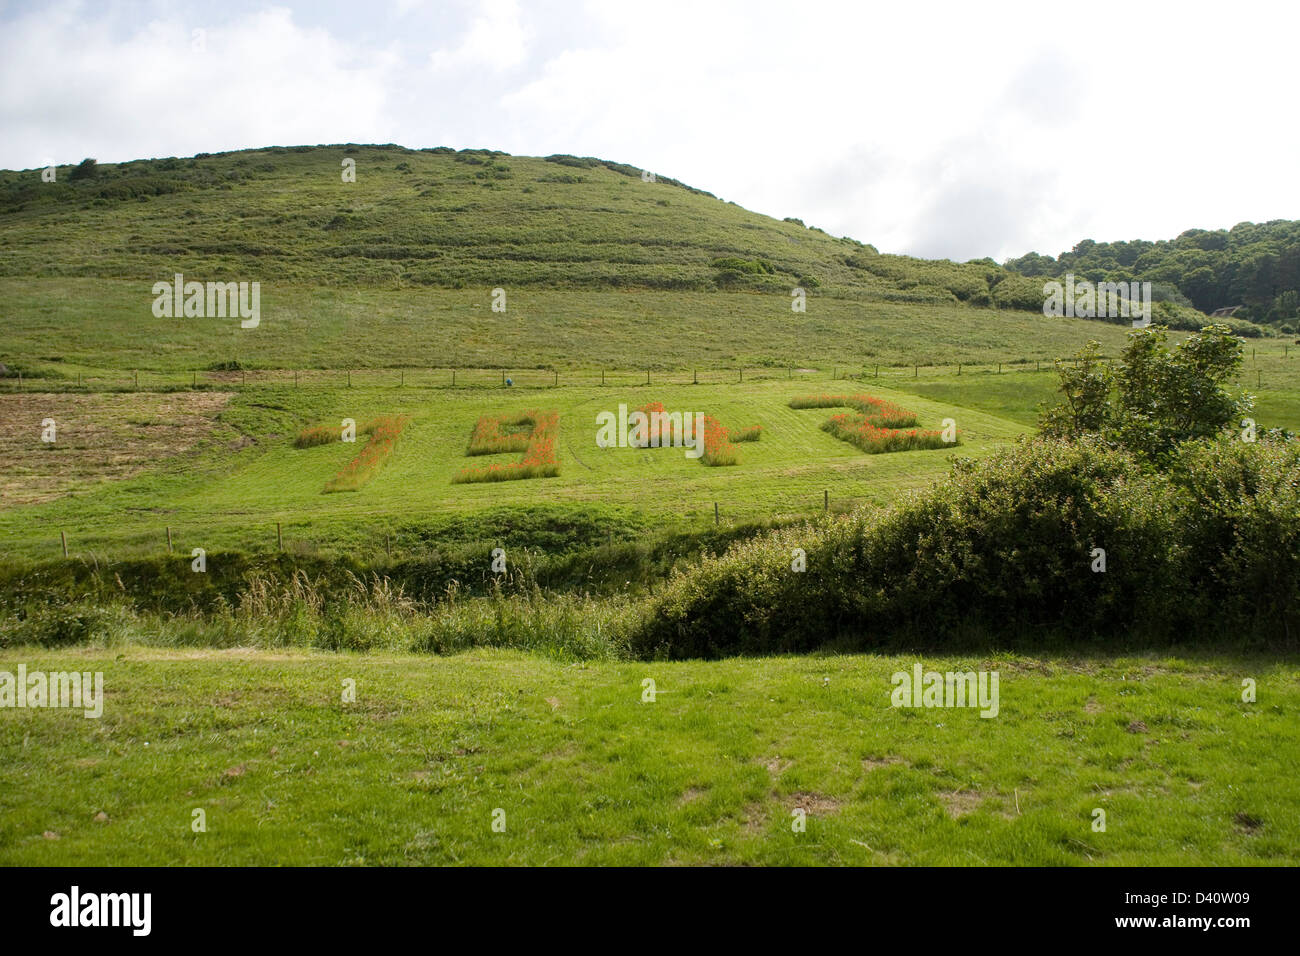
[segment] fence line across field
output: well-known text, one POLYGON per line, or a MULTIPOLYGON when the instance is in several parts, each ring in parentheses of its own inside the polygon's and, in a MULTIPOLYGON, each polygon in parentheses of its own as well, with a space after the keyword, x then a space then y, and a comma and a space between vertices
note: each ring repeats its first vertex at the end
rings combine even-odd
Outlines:
MULTIPOLYGON (((936 363, 929 362, 848 364, 825 368, 748 366, 727 368, 661 370, 645 369, 461 368, 250 369, 236 371, 190 370, 175 372, 133 371, 53 379, 18 376, 0 380, 0 388, 9 392, 94 391, 143 391, 258 387, 319 388, 465 389, 484 388, 645 387, 755 383, 769 381, 833 380, 862 381, 917 379, 924 370, 928 377, 1012 374, 1028 372, 1052 372, 1057 360, 1045 359, 1031 360, 1020 359, 1007 361, 936 363)), ((1256 372, 1257 384, 1262 384, 1262 373, 1253 354, 1248 362, 1256 372)), ((1118 357, 1102 356, 1104 362, 1114 364, 1118 357)), ((1060 359, 1063 364, 1075 365, 1074 359, 1060 359)))

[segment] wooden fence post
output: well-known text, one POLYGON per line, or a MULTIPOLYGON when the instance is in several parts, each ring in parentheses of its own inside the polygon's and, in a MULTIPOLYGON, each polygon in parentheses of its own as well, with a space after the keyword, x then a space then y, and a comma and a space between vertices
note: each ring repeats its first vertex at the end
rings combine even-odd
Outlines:
POLYGON ((276 525, 277 531, 277 537, 278 549, 283 552, 283 543, 282 536, 281 523, 277 521, 276 525))
POLYGON ((829 489, 824 490, 824 511, 828 513, 829 509, 829 489))
POLYGON ((66 533, 61 530, 60 532, 62 548, 63 557, 68 558, 68 551, 66 537, 66 533))
POLYGON ((172 553, 173 549, 172 538, 170 526, 166 526, 166 531, 168 553, 172 553))
MULTIPOLYGON (((715 525, 720 524, 719 509, 718 502, 714 501, 715 519, 715 525)), ((65 549, 65 557, 66 555, 66 547, 65 549)))

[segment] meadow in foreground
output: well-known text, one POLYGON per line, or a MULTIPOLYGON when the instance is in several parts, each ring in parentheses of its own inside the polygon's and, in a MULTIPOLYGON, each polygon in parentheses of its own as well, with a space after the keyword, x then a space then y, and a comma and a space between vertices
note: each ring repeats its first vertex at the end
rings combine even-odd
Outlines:
POLYGON ((1290 717, 1300 705, 1300 674, 1294 660, 1232 652, 1131 655, 815 656, 677 663, 575 663, 509 651, 480 650, 446 658, 281 651, 155 649, 126 644, 61 651, 0 651, 0 668, 103 671, 106 703, 100 720, 61 710, 7 710, 0 714, 0 864, 783 864, 1295 865, 1300 861, 1300 724, 1290 717), (972 709, 891 708, 891 675, 918 662, 939 671, 991 669, 1001 672, 1000 714, 988 720, 972 709), (1258 702, 1242 702, 1242 679, 1258 681, 1258 702), (206 833, 192 829, 195 809, 204 809, 206 833), (346 680, 355 681, 355 703, 342 702, 346 680), (493 831, 494 809, 504 811, 504 832, 493 831), (1106 811, 1106 831, 1094 830, 1097 809, 1106 811), (804 833, 792 827, 799 809, 807 814, 804 833))

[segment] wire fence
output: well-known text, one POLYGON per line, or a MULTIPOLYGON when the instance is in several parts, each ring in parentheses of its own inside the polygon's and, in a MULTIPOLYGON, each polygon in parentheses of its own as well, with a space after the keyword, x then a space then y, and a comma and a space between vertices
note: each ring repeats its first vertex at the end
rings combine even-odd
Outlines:
POLYGON ((877 363, 820 367, 735 367, 731 368, 649 369, 443 368, 272 369, 251 369, 231 371, 100 371, 36 377, 17 375, 0 379, 0 391, 15 392, 211 390, 265 387, 294 388, 371 388, 452 389, 603 387, 733 384, 779 381, 890 380, 1053 371, 1054 360, 1015 360, 1004 362, 954 363, 877 363))

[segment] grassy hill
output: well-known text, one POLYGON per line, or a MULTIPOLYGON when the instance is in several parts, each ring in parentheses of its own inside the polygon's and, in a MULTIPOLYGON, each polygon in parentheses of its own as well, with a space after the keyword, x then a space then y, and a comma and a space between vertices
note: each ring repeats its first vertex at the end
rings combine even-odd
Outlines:
POLYGON ((6 245, 0 276, 166 279, 174 273, 333 288, 558 288, 768 292, 788 298, 796 286, 816 296, 857 301, 987 306, 1039 311, 1043 300, 1041 285, 986 260, 959 263, 886 255, 850 237, 833 237, 794 218, 777 222, 669 178, 653 177, 625 164, 575 156, 517 157, 494 151, 337 145, 282 147, 199 156, 58 168, 54 182, 42 182, 41 170, 0 171, 0 229, 6 245), (350 164, 356 181, 343 182, 344 163, 350 164))
POLYGON ((690 289, 764 289, 789 295, 794 286, 895 301, 952 302, 975 296, 1003 271, 986 263, 961 265, 877 255, 872 247, 791 221, 775 221, 669 179, 643 181, 640 169, 594 159, 517 157, 490 151, 340 145, 263 149, 196 157, 100 165, 84 179, 65 166, 54 183, 41 183, 38 170, 0 173, 0 222, 7 248, 0 275, 162 279, 173 271, 258 277, 294 284, 378 288, 498 286, 690 289), (342 182, 342 161, 355 160, 356 182, 342 182))
MULTIPOLYGON (((263 149, 172 159, 59 168, 52 184, 38 170, 0 173, 0 300, 3 311, 0 450, 0 537, 7 552, 49 557, 65 531, 76 554, 158 551, 172 526, 176 545, 257 550, 279 544, 269 531, 279 522, 290 547, 405 550, 471 534, 465 523, 508 507, 571 529, 575 513, 595 539, 713 523, 715 501, 723 522, 801 518, 821 511, 827 491, 837 509, 884 501, 946 470, 950 452, 865 456, 819 430, 823 416, 786 407, 796 394, 869 390, 914 409, 929 429, 951 416, 967 435, 960 454, 979 456, 1033 428, 1038 403, 1052 398, 1050 362, 1097 338, 1113 356, 1124 341, 1124 325, 1041 315, 1041 288, 1028 290, 1032 310, 998 307, 1021 302, 1031 281, 985 261, 961 264, 883 255, 855 240, 759 215, 673 180, 617 163, 568 156, 516 157, 490 151, 339 145, 263 149), (595 412, 657 400, 766 429, 735 468, 706 468, 664 455, 608 455, 593 446, 595 412), (505 486, 451 484, 478 416, 550 408, 560 413, 560 477, 505 486), (403 414, 411 422, 377 481, 352 494, 322 495, 322 487, 351 453, 345 448, 296 451, 293 436, 305 424, 403 414), (191 280, 260 282, 262 322, 251 330, 230 319, 156 317, 152 287, 179 272, 191 280), (39 423, 49 417, 61 423, 58 443, 39 442, 39 423), (806 312, 790 308, 796 286, 807 292, 806 312), (492 309, 496 288, 506 291, 506 311, 492 309)), ((1294 425, 1299 414, 1285 345, 1260 345, 1269 424, 1294 425)))

